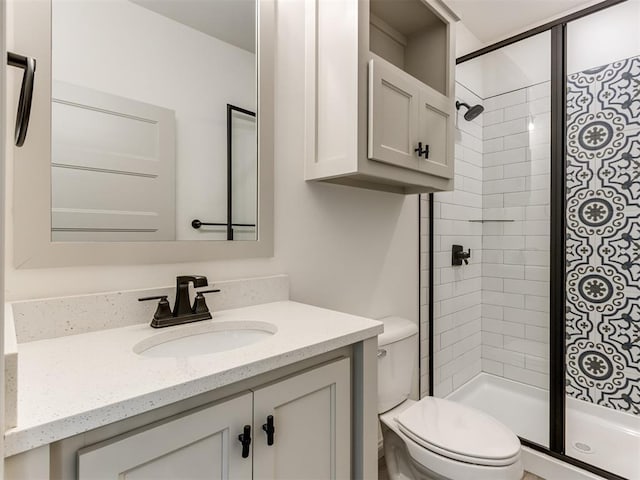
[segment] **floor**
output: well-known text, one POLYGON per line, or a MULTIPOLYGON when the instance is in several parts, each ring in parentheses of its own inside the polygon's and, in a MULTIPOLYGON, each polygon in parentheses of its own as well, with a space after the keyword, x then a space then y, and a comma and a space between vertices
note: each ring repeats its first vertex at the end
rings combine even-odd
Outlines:
MULTIPOLYGON (((384 456, 379 460, 378 467, 378 480, 388 480, 388 475, 386 470, 386 466, 384 460, 384 456)), ((528 472, 525 472, 524 476, 523 476, 522 480, 546 480, 528 472)))
MULTIPOLYGON (((640 479, 640 464, 637 460, 640 449, 640 418, 632 415, 567 397, 566 424, 566 451, 568 455, 626 478, 640 479)), ((451 394, 448 398, 484 411, 498 419, 518 435, 545 446, 548 441, 548 392, 544 390, 488 374, 482 373, 451 394)))

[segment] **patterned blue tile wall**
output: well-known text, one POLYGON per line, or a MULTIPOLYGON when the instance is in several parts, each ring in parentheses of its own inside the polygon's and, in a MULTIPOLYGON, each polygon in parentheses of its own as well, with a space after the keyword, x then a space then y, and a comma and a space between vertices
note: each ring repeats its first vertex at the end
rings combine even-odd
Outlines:
POLYGON ((567 393, 576 398, 640 416, 640 56, 570 75, 568 79, 567 210, 567 393))

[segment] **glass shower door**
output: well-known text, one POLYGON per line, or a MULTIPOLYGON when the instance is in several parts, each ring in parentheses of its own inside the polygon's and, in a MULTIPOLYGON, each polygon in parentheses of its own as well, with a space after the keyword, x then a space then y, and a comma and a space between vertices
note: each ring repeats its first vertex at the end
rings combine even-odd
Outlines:
POLYGON ((566 329, 566 454, 580 460, 629 479, 640 477, 640 133, 640 2, 626 2, 567 24, 567 62, 566 253, 567 282, 566 329))

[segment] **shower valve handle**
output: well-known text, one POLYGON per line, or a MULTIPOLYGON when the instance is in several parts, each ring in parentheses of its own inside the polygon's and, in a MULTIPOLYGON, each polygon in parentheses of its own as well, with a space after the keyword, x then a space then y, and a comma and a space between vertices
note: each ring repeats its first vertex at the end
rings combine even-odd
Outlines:
POLYGON ((430 145, 426 144, 424 150, 422 142, 418 142, 418 147, 414 150, 418 155, 420 158, 423 154, 426 160, 429 156, 429 146, 430 145))

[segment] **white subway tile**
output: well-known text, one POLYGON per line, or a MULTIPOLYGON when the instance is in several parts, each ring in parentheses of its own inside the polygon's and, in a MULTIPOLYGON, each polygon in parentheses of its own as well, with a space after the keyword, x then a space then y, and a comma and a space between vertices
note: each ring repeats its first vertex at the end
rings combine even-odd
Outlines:
POLYGON ((503 376, 503 369, 504 363, 482 358, 482 371, 499 376, 503 376))
MULTIPOLYGON (((549 218, 544 220, 529 220, 524 223, 524 235, 543 236, 549 236, 550 232, 550 222, 549 218)), ((549 249, 549 239, 547 239, 547 249, 549 249)))
POLYGON ((503 138, 494 138, 496 139, 487 140, 483 141, 483 152, 486 156, 487 153, 495 152, 503 150, 504 146, 503 138))
POLYGON ((480 358, 478 358, 477 361, 458 372, 453 376, 453 385, 454 389, 460 388, 460 387, 480 373, 482 369, 481 364, 480 358))
POLYGON ((550 161, 550 155, 551 149, 550 144, 547 145, 542 144, 538 145, 530 146, 529 150, 528 159, 533 161, 540 160, 545 160, 550 161))
POLYGON ((502 278, 488 277, 483 277, 482 280, 482 290, 494 291, 498 291, 500 292, 504 291, 504 281, 502 278))
POLYGON ((497 319, 499 320, 503 318, 503 307, 494 305, 491 305, 484 303, 482 305, 482 316, 484 321, 485 318, 497 319))
POLYGON ((483 263, 483 275, 486 277, 494 277, 512 279, 524 279, 524 266, 518 265, 495 264, 483 263))
POLYGON ((491 111, 486 111, 483 115, 483 125, 486 126, 496 124, 504 121, 504 111, 501 109, 497 110, 491 111))
POLYGON ((504 166, 504 174, 505 178, 520 177, 526 177, 531 175, 531 162, 526 161, 524 162, 516 163, 504 166))
POLYGON ((503 207, 503 194, 485 194, 482 198, 482 202, 483 208, 499 208, 503 207))
MULTIPOLYGON (((527 295, 525 299, 525 307, 527 310, 541 312, 548 314, 550 306, 549 305, 549 296, 539 296, 527 295)), ((547 323, 541 326, 548 325, 548 320, 547 323)))
POLYGON ((494 333, 489 331, 482 331, 482 344, 494 347, 498 347, 503 348, 503 335, 498 333, 494 333))
POLYGON ((500 165, 499 166, 487 167, 485 166, 483 169, 483 178, 482 176, 483 181, 500 179, 504 178, 504 167, 500 165))
POLYGON ((530 325, 525 325, 525 338, 539 342, 548 343, 549 341, 549 328, 530 325))
POLYGON ((508 121, 509 120, 522 118, 527 117, 528 121, 529 113, 529 106, 526 102, 521 104, 515 105, 508 107, 504 109, 504 120, 508 121))
POLYGON ((533 370, 542 373, 548 374, 549 370, 549 360, 544 358, 532 356, 533 355, 525 355, 525 368, 529 370, 533 370))
POLYGON ((524 324, 544 327, 548 327, 550 322, 548 313, 539 311, 534 311, 528 307, 525 309, 521 307, 519 308, 515 308, 505 307, 503 310, 505 321, 524 324))
POLYGON ((483 176, 483 167, 467 162, 463 160, 456 160, 455 166, 456 174, 476 179, 477 180, 482 180, 483 176))
POLYGON ((486 222, 482 224, 483 226, 483 234, 493 236, 500 236, 504 235, 504 223, 500 222, 486 222))
POLYGON ((527 101, 526 90, 524 89, 520 89, 514 91, 492 97, 486 98, 484 101, 485 110, 488 112, 513 105, 524 103, 527 101))
POLYGON ((525 131, 525 132, 507 136, 503 137, 504 141, 504 149, 506 150, 529 146, 529 130, 525 131))
POLYGON ((550 97, 551 93, 551 87, 550 82, 544 82, 528 87, 527 90, 527 97, 528 101, 532 101, 546 97, 550 97))
POLYGON ((524 230, 524 222, 520 221, 516 221, 512 222, 504 223, 504 235, 524 235, 525 231, 524 230))
POLYGON ((509 150, 500 150, 483 154, 483 166, 486 167, 497 166, 514 163, 520 163, 526 161, 527 154, 525 148, 516 148, 509 150))
POLYGON ((471 335, 466 337, 452 345, 453 351, 453 356, 458 357, 466 353, 471 351, 475 348, 481 346, 482 342, 482 334, 480 330, 471 335))
POLYGON ((483 263, 489 263, 498 264, 503 263, 504 255, 502 250, 483 250, 483 263))
POLYGON ((470 150, 481 153, 483 150, 483 142, 480 138, 463 131, 459 131, 460 137, 460 144, 464 146, 464 151, 462 159, 466 161, 471 161, 468 157, 468 150, 470 150))
POLYGON ((525 357, 524 353, 505 350, 501 348, 492 347, 487 345, 482 345, 482 357, 491 360, 515 366, 524 367, 525 363, 525 357))
POLYGON ((525 266, 525 279, 529 280, 546 281, 550 281, 550 271, 549 267, 533 266, 525 266))
POLYGON ((541 373, 511 365, 504 365, 504 377, 513 380, 528 384, 539 388, 548 389, 549 387, 549 376, 541 373))
POLYGON ((487 291, 482 291, 482 301, 488 304, 497 305, 505 307, 510 307, 518 309, 524 308, 525 302, 524 295, 518 294, 506 293, 487 291))
POLYGON ((504 137, 508 135, 516 134, 527 131, 527 123, 525 118, 518 118, 516 119, 492 125, 486 126, 483 129, 483 139, 486 140, 499 137, 504 137))
POLYGON ((545 205, 539 206, 529 206, 525 207, 525 220, 544 220, 548 221, 550 218, 550 207, 545 205))
POLYGON ((492 194, 514 192, 521 192, 525 190, 525 178, 519 177, 521 178, 513 178, 497 180, 485 181, 483 187, 483 194, 492 194))
POLYGON ((441 382, 435 385, 434 386, 434 394, 436 397, 443 398, 449 394, 453 391, 453 387, 452 378, 450 377, 445 379, 441 382))
POLYGON ((440 302, 441 306, 441 313, 444 315, 452 313, 472 307, 472 306, 480 304, 482 300, 482 292, 475 292, 470 294, 469 294, 458 297, 452 299, 444 300, 440 302))
POLYGON ((549 282, 513 279, 505 283, 503 291, 510 293, 517 293, 527 295, 543 296, 549 294, 549 282))
POLYGON ((543 97, 530 102, 529 103, 529 112, 533 115, 550 112, 551 110, 551 106, 550 97, 543 97))
POLYGON ((550 237, 547 235, 528 235, 525 242, 526 250, 541 251, 550 251, 550 237))
POLYGON ((504 197, 505 206, 510 207, 538 205, 548 205, 550 201, 548 190, 536 190, 536 191, 516 193, 506 193, 504 197))
POLYGON ((525 248, 525 236, 484 236, 482 239, 482 247, 489 249, 520 250, 525 248))

